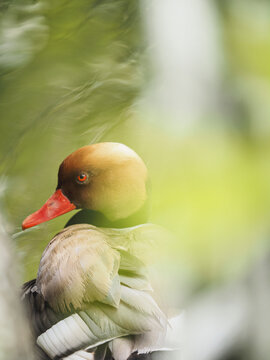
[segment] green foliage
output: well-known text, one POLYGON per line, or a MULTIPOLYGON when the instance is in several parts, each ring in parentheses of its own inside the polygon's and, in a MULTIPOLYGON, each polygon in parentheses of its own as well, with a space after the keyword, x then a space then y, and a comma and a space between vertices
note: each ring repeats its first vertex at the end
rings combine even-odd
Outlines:
MULTIPOLYGON (((1 5, 0 46, 0 67, 2 75, 0 83, 1 109, 0 140, 1 172, 6 177, 5 208, 8 219, 14 225, 17 232, 24 217, 37 208, 55 188, 58 165, 66 155, 81 146, 101 140, 102 136, 117 124, 128 118, 131 107, 140 89, 143 80, 140 60, 143 44, 141 37, 138 1, 98 1, 80 0, 75 2, 69 1, 44 1, 11 1, 1 5)), ((47 233, 35 235, 35 231, 19 238, 19 247, 26 255, 26 276, 34 277, 41 252, 49 238, 47 233), (35 236, 41 238, 33 243, 35 236)))
POLYGON ((103 140, 123 142, 136 150, 145 160, 150 170, 152 185, 153 212, 151 220, 172 230, 179 236, 174 248, 176 261, 189 263, 201 283, 228 278, 244 272, 255 253, 262 251, 268 230, 268 216, 270 200, 269 185, 269 121, 270 111, 269 35, 270 21, 265 15, 269 9, 268 1, 246 0, 219 2, 219 25, 222 30, 227 67, 222 74, 227 95, 221 101, 230 103, 220 117, 208 120, 205 130, 189 137, 179 137, 164 126, 160 127, 156 118, 151 124, 148 112, 137 108, 138 97, 143 98, 146 89, 144 52, 145 44, 138 1, 134 0, 22 1, 1 1, 0 8, 0 69, 2 76, 0 80, 1 111, 0 134, 0 167, 6 189, 2 207, 9 222, 25 267, 25 280, 35 276, 42 251, 55 232, 62 228, 70 215, 65 215, 48 223, 21 233, 20 224, 25 217, 40 207, 56 187, 56 176, 59 164, 70 152, 83 145, 103 140), (208 125, 226 123, 224 127, 208 125))

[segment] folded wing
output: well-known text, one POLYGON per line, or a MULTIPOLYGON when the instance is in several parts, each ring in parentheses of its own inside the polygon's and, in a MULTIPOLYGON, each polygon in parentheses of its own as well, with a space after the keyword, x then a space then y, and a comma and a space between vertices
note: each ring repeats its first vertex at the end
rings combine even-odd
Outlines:
POLYGON ((42 257, 36 282, 29 283, 24 286, 24 298, 31 310, 38 346, 52 359, 56 357, 66 357, 78 351, 93 349, 102 344, 124 336, 131 336, 132 340, 131 352, 139 349, 142 344, 143 348, 154 346, 163 337, 166 330, 166 319, 151 295, 151 287, 147 279, 143 262, 125 248, 118 245, 113 247, 110 243, 111 236, 107 233, 89 225, 75 225, 67 228, 55 237, 47 247, 42 257), (147 334, 147 345, 142 334, 147 334))

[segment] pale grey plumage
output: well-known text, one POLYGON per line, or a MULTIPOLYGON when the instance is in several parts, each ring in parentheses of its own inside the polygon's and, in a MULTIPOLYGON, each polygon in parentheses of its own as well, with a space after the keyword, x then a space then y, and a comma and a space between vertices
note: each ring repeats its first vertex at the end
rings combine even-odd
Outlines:
MULTIPOLYGON (((154 240, 143 239, 142 233, 145 228, 152 232, 154 225, 145 225, 123 229, 105 229, 83 224, 68 227, 53 238, 43 253, 34 290, 38 294, 44 298, 45 302, 54 313, 64 315, 64 319, 55 322, 53 326, 45 328, 38 336, 37 343, 51 359, 57 356, 63 357, 80 350, 94 348, 101 344, 109 342, 124 336, 129 336, 125 341, 121 342, 122 352, 114 351, 114 359, 120 360, 123 354, 139 350, 148 351, 159 346, 165 337, 167 322, 166 318, 153 298, 151 293, 152 289, 147 277, 145 264, 137 255, 146 261, 154 240)), ((119 348, 112 345, 114 349, 119 348)))

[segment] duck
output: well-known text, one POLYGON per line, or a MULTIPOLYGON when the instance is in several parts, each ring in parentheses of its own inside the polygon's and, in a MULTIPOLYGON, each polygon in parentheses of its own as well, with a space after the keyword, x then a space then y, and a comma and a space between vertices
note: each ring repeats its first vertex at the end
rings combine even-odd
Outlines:
POLYGON ((137 153, 124 144, 109 142, 104 142, 85 146, 71 153, 60 165, 56 190, 40 209, 27 217, 22 224, 23 230, 36 226, 71 211, 78 210, 70 219, 63 230, 54 236, 42 254, 36 279, 31 280, 23 285, 22 296, 32 331, 36 355, 38 360, 59 359, 79 360, 86 359, 104 359, 125 360, 137 354, 145 354, 162 347, 167 332, 168 320, 153 292, 153 288, 148 275, 147 264, 153 260, 154 254, 156 227, 146 221, 149 211, 149 179, 146 165, 137 153))

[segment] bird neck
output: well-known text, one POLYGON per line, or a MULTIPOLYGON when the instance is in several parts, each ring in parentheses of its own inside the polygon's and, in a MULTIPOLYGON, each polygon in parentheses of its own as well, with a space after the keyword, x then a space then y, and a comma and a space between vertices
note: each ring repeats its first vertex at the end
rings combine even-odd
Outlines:
POLYGON ((122 228, 134 226, 145 223, 148 219, 149 209, 149 203, 147 200, 145 203, 136 213, 132 214, 126 218, 121 219, 112 221, 105 217, 101 212, 85 209, 78 212, 73 216, 71 218, 67 223, 65 227, 72 225, 79 224, 88 224, 93 225, 98 227, 115 228, 122 228))

